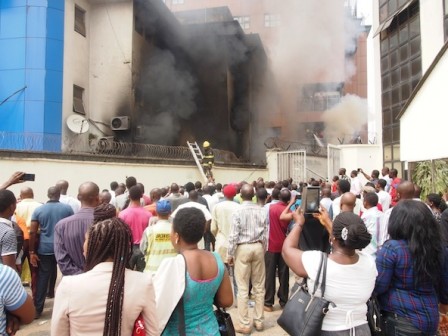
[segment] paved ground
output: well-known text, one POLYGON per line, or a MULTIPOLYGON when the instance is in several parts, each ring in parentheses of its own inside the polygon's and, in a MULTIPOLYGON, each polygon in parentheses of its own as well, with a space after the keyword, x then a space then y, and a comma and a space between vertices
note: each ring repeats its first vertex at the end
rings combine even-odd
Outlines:
MULTIPOLYGON (((26 326, 23 326, 21 330, 17 332, 17 336, 50 336, 51 313, 51 309, 53 305, 53 299, 47 299, 45 305, 41 318, 26 326)), ((265 330, 262 332, 258 332, 253 329, 252 335, 268 335, 279 336, 288 335, 277 324, 276 322, 281 312, 279 305, 277 301, 273 312, 265 312, 265 330)), ((237 315, 237 308, 233 307, 227 311, 231 314, 235 326, 238 322, 237 315)), ((290 287, 294 283, 294 279, 291 275, 290 280, 290 287)), ((249 309, 251 317, 254 309, 249 309)))

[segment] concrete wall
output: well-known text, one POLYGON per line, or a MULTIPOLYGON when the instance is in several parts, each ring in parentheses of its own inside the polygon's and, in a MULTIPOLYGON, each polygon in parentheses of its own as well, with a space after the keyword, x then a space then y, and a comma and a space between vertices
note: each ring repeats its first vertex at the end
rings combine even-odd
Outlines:
POLYGON ((446 126, 448 121, 448 117, 446 113, 446 89, 448 86, 448 53, 446 50, 439 62, 418 92, 404 114, 401 118, 401 131, 400 135, 401 147, 401 160, 410 162, 443 158, 448 158, 448 149, 443 142, 443 135, 446 134, 446 126))
POLYGON ((444 10, 442 1, 426 0, 420 0, 420 15, 422 50, 422 72, 425 73, 444 44, 444 10))
MULTIPOLYGON (((27 185, 34 189, 36 200, 47 201, 46 195, 47 189, 61 179, 66 179, 70 184, 68 193, 73 196, 77 196, 77 189, 80 184, 86 181, 93 181, 98 184, 101 190, 108 188, 111 181, 124 182, 127 176, 135 176, 138 182, 143 183, 148 194, 152 188, 167 186, 173 182, 184 184, 189 181, 195 182, 202 179, 196 166, 183 166, 156 164, 134 164, 76 161, 49 159, 31 159, 0 156, 0 182, 4 181, 16 171, 23 171, 36 174, 36 181, 17 185, 9 188, 18 196, 21 186, 27 185)), ((260 177, 268 180, 268 169, 256 169, 220 167, 214 167, 214 174, 216 181, 222 183, 238 182, 243 180, 252 181, 260 177)))
MULTIPOLYGON (((382 151, 381 145, 342 145, 339 146, 341 150, 340 163, 341 167, 345 167, 347 171, 347 175, 350 175, 350 172, 359 168, 362 168, 365 172, 369 174, 373 169, 381 170, 383 163, 381 151, 382 151)), ((336 175, 339 173, 337 171, 332 175, 336 175)))

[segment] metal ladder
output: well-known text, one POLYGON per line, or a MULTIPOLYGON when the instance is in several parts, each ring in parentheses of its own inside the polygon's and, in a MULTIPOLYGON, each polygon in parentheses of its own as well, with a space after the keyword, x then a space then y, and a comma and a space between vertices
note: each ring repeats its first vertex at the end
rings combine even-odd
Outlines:
POLYGON ((198 146, 197 142, 188 142, 187 140, 187 144, 192 154, 198 168, 202 177, 206 184, 207 182, 208 184, 208 179, 204 172, 202 165, 203 154, 202 153, 199 146, 198 146))

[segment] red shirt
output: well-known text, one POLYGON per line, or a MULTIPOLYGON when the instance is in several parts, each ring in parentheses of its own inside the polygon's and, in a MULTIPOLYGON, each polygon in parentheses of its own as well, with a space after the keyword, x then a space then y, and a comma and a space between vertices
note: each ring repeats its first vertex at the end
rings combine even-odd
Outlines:
POLYGON ((278 202, 270 206, 269 211, 269 238, 268 251, 274 253, 281 253, 284 240, 285 240, 289 221, 281 221, 280 216, 281 214, 287 206, 287 204, 282 202, 278 202))
POLYGON ((132 232, 133 238, 133 244, 140 244, 142 237, 144 231, 148 225, 149 221, 151 217, 151 213, 141 207, 138 207, 131 205, 124 210, 120 212, 118 217, 124 221, 125 223, 129 225, 132 232))
POLYGON ((397 194, 397 190, 398 186, 401 182, 401 179, 397 177, 392 180, 390 189, 389 193, 391 196, 391 206, 395 206, 396 205, 398 201, 397 194))

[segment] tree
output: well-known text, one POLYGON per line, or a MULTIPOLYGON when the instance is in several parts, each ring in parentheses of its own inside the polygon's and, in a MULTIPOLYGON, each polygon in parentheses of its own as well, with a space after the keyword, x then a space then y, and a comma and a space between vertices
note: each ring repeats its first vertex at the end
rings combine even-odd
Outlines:
POLYGON ((448 186, 448 166, 445 160, 432 160, 430 161, 423 161, 417 163, 412 177, 413 182, 420 186, 421 190, 421 199, 425 200, 429 193, 444 193, 448 186))

